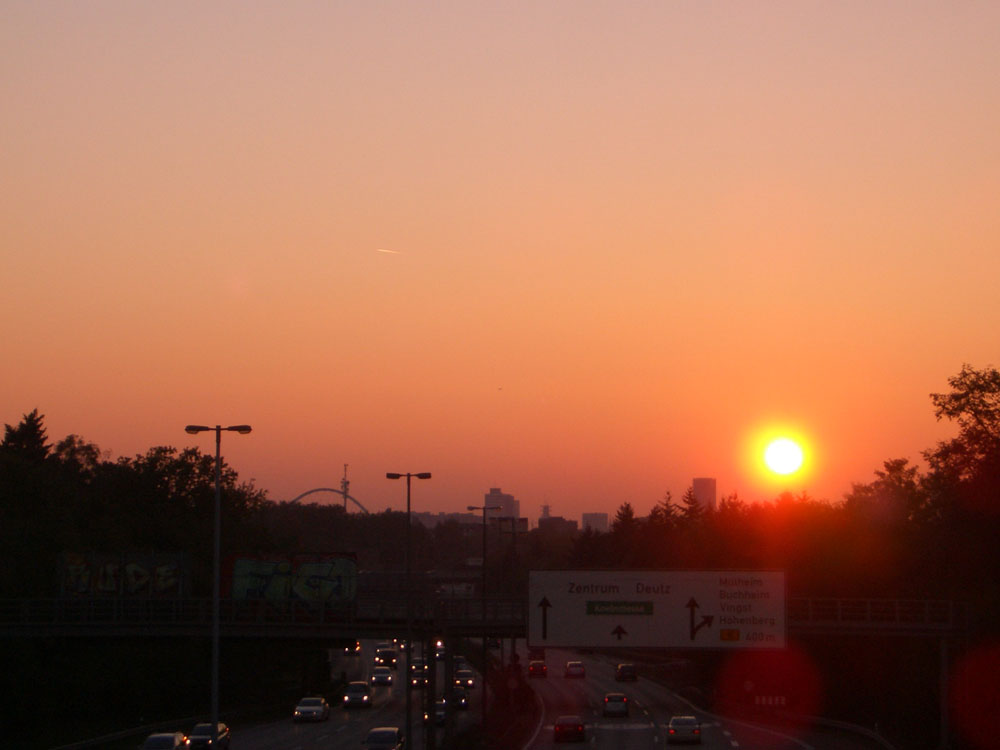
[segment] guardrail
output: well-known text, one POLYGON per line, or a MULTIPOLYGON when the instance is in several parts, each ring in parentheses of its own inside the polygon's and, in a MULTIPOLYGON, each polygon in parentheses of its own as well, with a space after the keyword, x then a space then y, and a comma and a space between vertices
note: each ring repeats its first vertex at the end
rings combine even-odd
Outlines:
MULTIPOLYGON (((25 600, 0 600, 0 636, 61 635, 73 636, 126 635, 202 635, 211 624, 211 599, 52 598, 25 600)), ((301 637, 326 636, 360 637, 398 634, 408 621, 407 600, 361 594, 355 601, 339 603, 223 599, 220 603, 220 621, 223 635, 255 637, 266 635, 301 637)), ((906 633, 945 632, 963 627, 962 609, 952 601, 924 600, 798 598, 787 600, 786 624, 790 633, 826 632, 893 631, 906 633)), ((495 596, 485 598, 419 598, 410 602, 409 620, 414 627, 470 636, 526 637, 528 605, 523 597, 495 596)))
MULTIPOLYGON (((398 634, 409 620, 416 629, 430 628, 468 636, 490 635, 522 637, 526 624, 525 601, 520 597, 489 597, 485 599, 457 599, 413 600, 408 607, 406 600, 387 600, 381 597, 360 596, 353 602, 314 603, 298 601, 237 600, 227 599, 220 600, 220 624, 223 635, 257 637, 262 635, 360 637, 398 634)), ((28 600, 0 600, 0 636, 65 635, 93 636, 102 635, 203 635, 211 625, 212 601, 208 599, 53 598, 28 600)))
POLYGON ((962 608, 955 602, 934 600, 860 599, 801 598, 789 600, 786 607, 787 626, 791 629, 810 629, 863 630, 867 631, 890 630, 918 632, 955 630, 964 624, 962 608))

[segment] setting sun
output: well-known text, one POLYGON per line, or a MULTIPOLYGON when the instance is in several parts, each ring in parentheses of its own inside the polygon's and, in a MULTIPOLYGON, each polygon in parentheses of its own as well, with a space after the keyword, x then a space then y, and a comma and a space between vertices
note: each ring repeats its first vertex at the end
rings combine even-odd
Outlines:
POLYGON ((769 469, 777 474, 786 475, 793 473, 801 467, 803 462, 803 452, 801 447, 793 440, 786 438, 779 438, 769 443, 764 453, 764 460, 769 469))

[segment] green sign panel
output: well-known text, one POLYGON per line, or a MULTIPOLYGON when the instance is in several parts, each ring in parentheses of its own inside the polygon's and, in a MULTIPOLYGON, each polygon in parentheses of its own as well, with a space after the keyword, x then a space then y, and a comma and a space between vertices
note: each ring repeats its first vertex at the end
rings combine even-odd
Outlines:
POLYGON ((586 601, 586 614, 591 615, 653 615, 653 602, 649 601, 586 601))

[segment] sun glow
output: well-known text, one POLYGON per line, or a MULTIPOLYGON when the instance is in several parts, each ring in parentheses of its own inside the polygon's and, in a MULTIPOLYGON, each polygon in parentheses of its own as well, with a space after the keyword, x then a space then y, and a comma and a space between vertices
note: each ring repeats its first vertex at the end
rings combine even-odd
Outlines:
POLYGON ((770 442, 764 452, 764 462, 771 471, 777 474, 784 475, 792 474, 801 468, 804 458, 803 450, 795 441, 788 438, 782 437, 770 442))
POLYGON ((763 498, 773 492, 806 491, 816 476, 817 468, 812 436, 790 421, 774 421, 767 424, 759 424, 749 429, 745 436, 741 452, 741 460, 750 492, 759 492, 763 498))

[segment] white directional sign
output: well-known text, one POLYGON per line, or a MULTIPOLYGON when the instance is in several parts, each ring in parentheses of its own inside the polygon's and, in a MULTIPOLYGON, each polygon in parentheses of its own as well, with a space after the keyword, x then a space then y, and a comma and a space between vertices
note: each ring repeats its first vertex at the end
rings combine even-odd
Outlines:
POLYGON ((533 571, 529 572, 528 642, 531 647, 617 647, 708 648, 783 648, 785 644, 785 573, 774 571, 578 571, 533 571))

